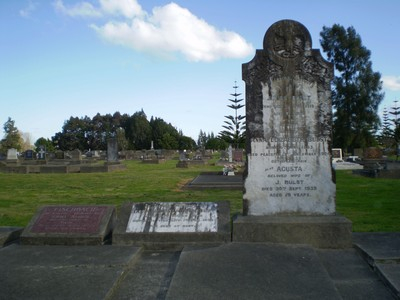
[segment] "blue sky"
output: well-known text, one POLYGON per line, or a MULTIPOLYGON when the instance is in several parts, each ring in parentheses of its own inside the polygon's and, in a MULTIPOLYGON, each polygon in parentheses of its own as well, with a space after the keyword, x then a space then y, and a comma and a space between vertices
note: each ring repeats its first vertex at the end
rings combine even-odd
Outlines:
POLYGON ((217 133, 221 130, 225 115, 234 113, 227 106, 235 80, 239 87, 237 92, 244 93, 244 84, 241 78, 241 65, 252 59, 256 49, 261 49, 264 35, 269 26, 282 19, 292 19, 300 22, 308 28, 313 40, 313 48, 320 48, 319 34, 323 26, 331 26, 336 23, 346 27, 353 26, 361 36, 364 44, 372 53, 373 70, 381 73, 384 83, 385 98, 379 109, 392 106, 394 100, 400 100, 400 16, 400 1, 389 0, 305 1, 294 0, 278 1, 254 0, 239 1, 217 0, 185 0, 179 1, 145 0, 0 0, 0 123, 4 124, 9 116, 14 120, 19 130, 30 135, 32 143, 40 137, 49 138, 61 130, 65 120, 72 116, 84 117, 116 112, 132 114, 143 109, 149 118, 153 116, 162 118, 196 140, 200 130, 217 133))

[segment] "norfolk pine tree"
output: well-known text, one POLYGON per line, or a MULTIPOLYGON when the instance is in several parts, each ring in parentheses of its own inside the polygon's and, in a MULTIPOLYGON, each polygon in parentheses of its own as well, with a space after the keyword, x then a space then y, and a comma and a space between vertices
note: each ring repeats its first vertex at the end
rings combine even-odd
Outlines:
POLYGON ((378 114, 378 107, 384 96, 384 92, 381 92, 382 84, 380 73, 372 71, 371 53, 363 44, 360 36, 353 27, 345 28, 335 23, 332 27, 324 27, 320 34, 321 38, 320 42, 324 52, 327 54, 328 61, 332 62, 335 67, 335 76, 333 81, 332 102, 334 110, 333 123, 333 139, 334 147, 339 147, 350 152, 355 148, 362 148, 374 145, 375 141, 375 134, 380 124, 380 120, 378 114))
POLYGON ((219 133, 221 139, 232 145, 237 149, 240 147, 244 147, 245 135, 245 115, 239 115, 237 111, 246 105, 240 103, 245 99, 237 99, 241 94, 236 92, 238 87, 235 80, 234 90, 234 94, 229 94, 235 98, 233 99, 227 99, 233 104, 227 105, 227 106, 235 111, 235 116, 229 115, 224 117, 229 121, 224 121, 225 125, 221 126, 225 129, 219 133))

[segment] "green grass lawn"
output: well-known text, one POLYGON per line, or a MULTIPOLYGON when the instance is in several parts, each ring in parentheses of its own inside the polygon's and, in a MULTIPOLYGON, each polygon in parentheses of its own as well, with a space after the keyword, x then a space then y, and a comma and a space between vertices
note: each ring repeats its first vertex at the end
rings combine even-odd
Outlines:
MULTIPOLYGON (((154 165, 141 163, 137 161, 128 161, 124 162, 127 166, 126 170, 107 173, 37 174, 6 174, 0 173, 0 226, 26 226, 38 207, 42 205, 63 204, 111 204, 119 207, 123 202, 130 201, 136 202, 151 201, 179 201, 192 202, 229 200, 231 204, 231 214, 240 213, 242 208, 242 192, 237 190, 206 190, 198 191, 181 189, 182 185, 194 178, 202 171, 220 171, 222 167, 210 166, 201 166, 184 169, 174 167, 177 161, 172 160, 162 164, 154 165)), ((350 171, 337 171, 337 210, 352 221, 354 231, 400 231, 400 180, 372 179, 352 175, 350 171)))

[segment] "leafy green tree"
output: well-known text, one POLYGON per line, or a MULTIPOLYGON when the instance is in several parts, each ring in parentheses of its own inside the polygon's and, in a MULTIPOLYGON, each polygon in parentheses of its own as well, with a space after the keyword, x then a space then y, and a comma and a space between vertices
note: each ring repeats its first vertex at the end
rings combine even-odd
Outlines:
POLYGON ((332 27, 324 27, 320 34, 321 38, 320 42, 323 50, 327 55, 328 60, 334 64, 336 72, 333 82, 332 101, 334 110, 333 123, 333 142, 335 147, 339 147, 347 150, 351 153, 354 148, 363 148, 375 143, 374 137, 380 124, 380 120, 378 114, 378 107, 383 98, 381 74, 372 70, 372 63, 370 60, 371 53, 363 44, 360 36, 353 27, 345 28, 335 23, 332 27))
POLYGON ((235 98, 233 99, 228 99, 232 104, 226 106, 234 110, 235 114, 226 116, 225 117, 229 121, 224 121, 225 125, 221 126, 225 129, 219 133, 221 139, 232 145, 236 148, 244 147, 245 137, 245 115, 238 114, 238 111, 246 105, 240 103, 245 99, 237 99, 242 94, 237 92, 238 87, 235 81, 234 90, 234 94, 229 94, 235 98))
MULTIPOLYGON (((65 121, 61 132, 57 133, 52 137, 52 141, 55 146, 59 149, 64 150, 71 150, 78 149, 82 151, 86 149, 91 148, 95 142, 96 137, 93 133, 93 131, 90 117, 85 116, 84 118, 72 117, 71 116, 69 120, 65 121)), ((94 146, 92 149, 96 149, 94 146)))
POLYGON ((116 129, 116 134, 117 142, 119 150, 127 150, 129 144, 127 138, 126 140, 125 130, 121 127, 120 127, 116 129))
POLYGON ((180 132, 179 137, 178 143, 179 145, 178 150, 193 150, 196 148, 196 144, 195 142, 191 137, 185 136, 180 132))
POLYGON ((152 139, 154 142, 154 148, 171 149, 178 149, 179 145, 179 134, 178 130, 169 123, 165 122, 162 118, 154 118, 152 117, 150 121, 150 125, 152 129, 152 139))
POLYGON ((151 145, 152 132, 152 128, 143 109, 135 113, 129 118, 128 118, 126 122, 125 131, 126 137, 129 143, 129 148, 138 150, 145 149, 149 149, 151 145))
POLYGON ((3 128, 5 133, 4 138, 0 141, 1 145, 0 150, 3 155, 7 154, 8 149, 14 148, 18 150, 19 151, 21 151, 23 143, 23 140, 21 134, 18 129, 15 125, 15 121, 8 117, 8 120, 4 123, 3 128))
POLYGON ((210 137, 207 141, 205 148, 205 149, 218 150, 223 150, 227 148, 228 148, 229 144, 224 140, 218 137, 210 137))
POLYGON ((36 153, 40 151, 40 147, 43 146, 45 147, 46 151, 50 152, 54 152, 55 148, 53 142, 49 139, 47 139, 43 137, 37 139, 35 143, 34 144, 36 153))

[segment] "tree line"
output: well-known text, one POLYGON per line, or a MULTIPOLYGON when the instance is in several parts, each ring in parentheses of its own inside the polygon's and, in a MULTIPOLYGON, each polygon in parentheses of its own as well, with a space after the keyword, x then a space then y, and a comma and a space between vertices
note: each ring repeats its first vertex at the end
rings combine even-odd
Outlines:
MULTIPOLYGON (((196 142, 190 137, 184 135, 182 131, 177 129, 170 123, 168 123, 161 118, 151 116, 149 121, 143 109, 131 115, 118 113, 101 115, 100 113, 96 114, 93 118, 87 116, 81 117, 71 117, 65 121, 61 131, 56 133, 51 139, 41 137, 35 143, 36 151, 41 146, 45 146, 48 151, 59 149, 64 151, 78 149, 82 151, 93 150, 107 150, 107 140, 112 137, 117 139, 120 150, 135 150, 150 149, 152 141, 154 149, 194 150, 196 147, 196 142)), ((0 151, 4 156, 7 152, 7 149, 14 148, 19 151, 23 150, 23 140, 21 134, 15 125, 15 121, 10 118, 4 125, 5 136, 0 143, 0 151)))
POLYGON ((72 117, 64 123, 61 132, 56 133, 52 140, 53 145, 58 149, 67 150, 79 149, 84 150, 91 149, 102 150, 107 148, 107 140, 112 137, 117 139, 120 150, 135 150, 150 149, 153 140, 153 147, 157 149, 193 149, 196 144, 192 138, 184 135, 182 131, 177 129, 170 123, 168 123, 161 118, 151 116, 149 121, 143 109, 131 115, 116 112, 112 115, 110 114, 102 115, 98 113, 92 118, 86 117, 72 117))

